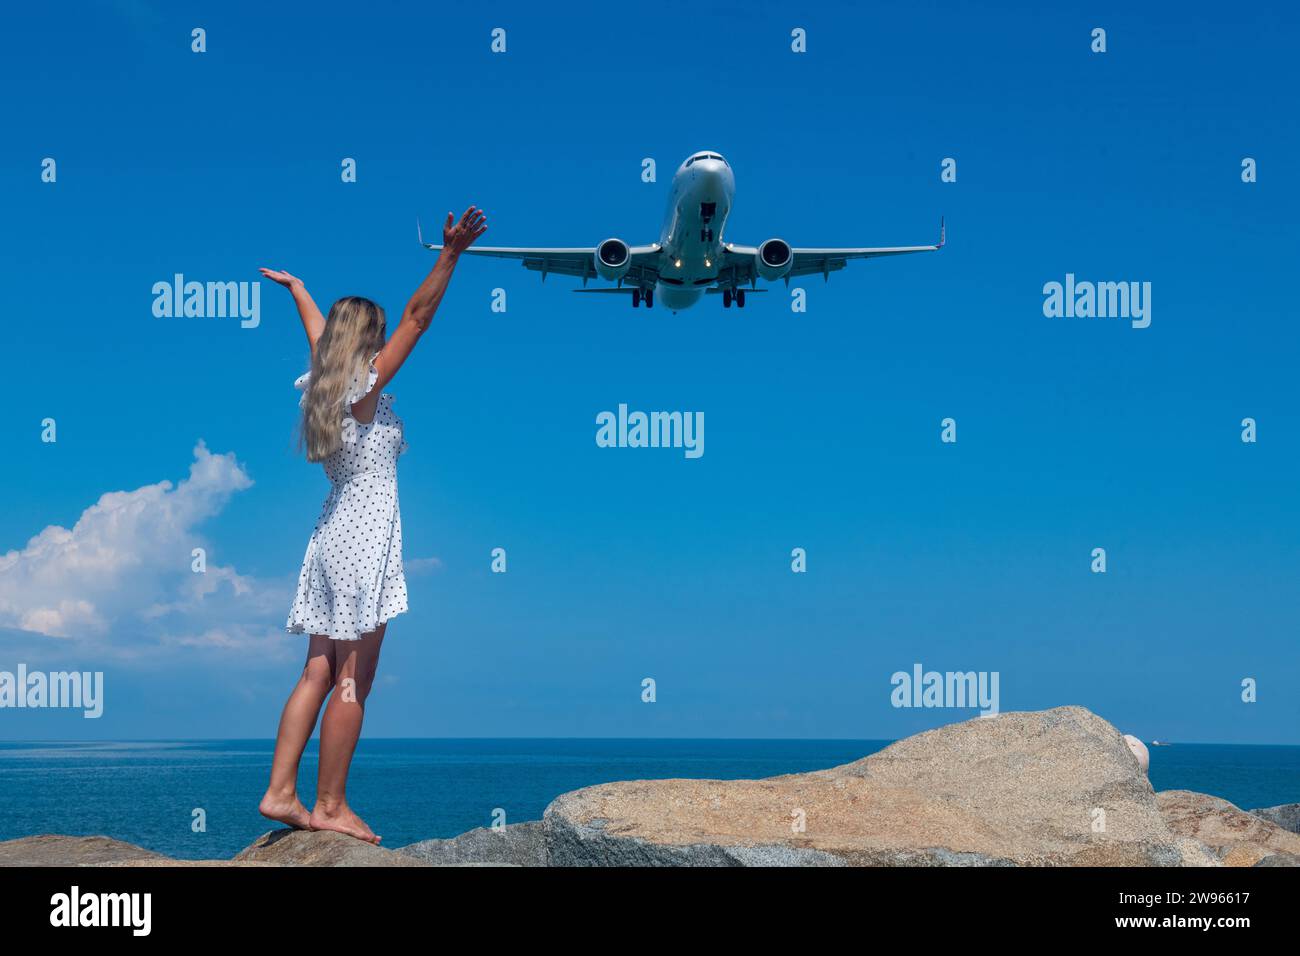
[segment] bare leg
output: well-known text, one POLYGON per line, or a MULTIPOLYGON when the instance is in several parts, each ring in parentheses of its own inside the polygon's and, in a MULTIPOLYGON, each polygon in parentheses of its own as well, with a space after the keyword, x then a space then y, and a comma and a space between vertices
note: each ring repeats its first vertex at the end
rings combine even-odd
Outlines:
POLYGON ((386 625, 381 625, 377 630, 364 635, 356 642, 335 642, 334 690, 321 722, 321 737, 317 800, 309 818, 312 829, 336 830, 369 842, 377 843, 381 840, 347 805, 345 793, 346 781, 351 761, 362 727, 365 703, 374 680, 386 625))
POLYGON ((269 786, 259 806, 259 813, 271 819, 302 830, 310 827, 309 814, 297 796, 296 785, 300 760, 304 749, 314 730, 321 706, 333 685, 333 652, 331 639, 322 635, 312 635, 303 671, 283 710, 278 731, 269 786))

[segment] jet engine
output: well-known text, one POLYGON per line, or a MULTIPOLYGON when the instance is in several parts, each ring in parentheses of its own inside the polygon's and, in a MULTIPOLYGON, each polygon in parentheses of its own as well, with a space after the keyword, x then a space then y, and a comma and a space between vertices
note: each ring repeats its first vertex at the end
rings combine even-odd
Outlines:
POLYGON ((603 279, 613 281, 621 279, 627 272, 630 266, 630 249, 627 243, 617 238, 611 238, 600 243, 595 252, 594 261, 596 271, 603 279))
POLYGON ((773 238, 765 241, 758 248, 756 256, 756 270, 761 277, 766 280, 774 280, 784 277, 789 271, 793 262, 792 248, 784 241, 778 238, 773 238))

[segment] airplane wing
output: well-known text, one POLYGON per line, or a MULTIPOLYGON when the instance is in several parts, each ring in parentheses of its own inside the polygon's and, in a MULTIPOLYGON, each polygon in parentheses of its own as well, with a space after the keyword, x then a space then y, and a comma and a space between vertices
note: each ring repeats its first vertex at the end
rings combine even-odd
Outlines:
MULTIPOLYGON (((582 278, 585 286, 588 279, 598 277, 594 264, 596 247, 506 247, 472 246, 465 250, 466 254, 520 260, 525 268, 541 272, 543 282, 548 274, 568 275, 582 278)), ((659 244, 629 246, 631 264, 622 283, 633 285, 652 285, 657 281, 659 244)), ((422 245, 431 250, 441 251, 442 245, 423 241, 420 226, 417 219, 417 234, 422 245)))
MULTIPOLYGON (((828 280, 830 273, 844 268, 850 259, 862 259, 939 250, 946 242, 946 230, 942 218, 939 242, 933 245, 888 247, 791 247, 793 263, 785 277, 787 279, 804 275, 821 274, 828 280)), ((758 248, 753 246, 742 246, 727 243, 725 247, 724 264, 719 276, 719 286, 754 284, 758 278, 754 264, 758 248)))

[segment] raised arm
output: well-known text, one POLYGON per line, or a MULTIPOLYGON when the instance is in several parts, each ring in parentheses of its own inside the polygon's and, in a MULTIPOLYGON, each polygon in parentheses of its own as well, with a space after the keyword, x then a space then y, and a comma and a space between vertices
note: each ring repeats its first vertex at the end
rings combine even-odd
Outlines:
POLYGON ((448 213, 443 230, 443 248, 434 266, 408 301, 396 330, 392 333, 376 361, 378 378, 372 394, 378 394, 395 375, 412 351, 429 324, 440 303, 462 251, 470 246, 487 228, 485 214, 476 207, 472 206, 467 209, 458 222, 454 222, 452 213, 448 213))
POLYGON ((264 267, 259 270, 263 276, 285 287, 290 291, 298 311, 314 357, 317 342, 325 328, 325 319, 301 280, 285 271, 276 271, 264 267))

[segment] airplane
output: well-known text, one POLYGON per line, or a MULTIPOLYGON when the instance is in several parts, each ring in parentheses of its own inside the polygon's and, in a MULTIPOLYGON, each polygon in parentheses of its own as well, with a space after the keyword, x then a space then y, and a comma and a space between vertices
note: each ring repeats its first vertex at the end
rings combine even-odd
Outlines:
MULTIPOLYGON (((728 162, 716 151, 700 151, 685 159, 674 175, 665 219, 658 242, 632 246, 618 238, 608 238, 595 247, 469 247, 467 254, 521 260, 525 268, 541 273, 543 282, 549 273, 581 277, 584 287, 574 292, 628 294, 633 307, 652 307, 656 298, 673 312, 690 307, 706 293, 721 295, 723 308, 746 306, 746 291, 764 292, 756 286, 759 278, 770 281, 820 273, 828 281, 830 273, 844 268, 849 260, 939 250, 946 242, 942 218, 938 244, 919 246, 843 248, 794 248, 780 238, 770 238, 758 246, 743 246, 724 241, 723 232, 734 198, 734 175, 728 162), (616 287, 585 288, 593 276, 618 283, 616 287)), ((417 234, 423 247, 441 251, 442 245, 424 242, 417 218, 417 234)))

